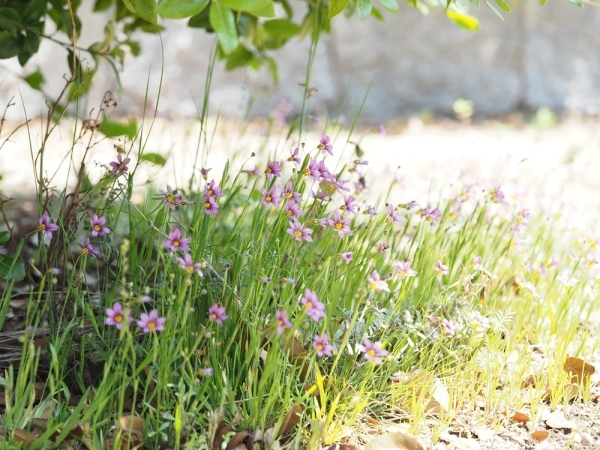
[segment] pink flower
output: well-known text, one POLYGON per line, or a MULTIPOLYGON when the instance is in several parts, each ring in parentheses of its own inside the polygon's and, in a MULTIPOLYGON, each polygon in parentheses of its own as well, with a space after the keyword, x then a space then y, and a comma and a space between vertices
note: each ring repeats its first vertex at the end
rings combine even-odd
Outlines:
POLYGON ((167 185, 167 191, 159 190, 159 192, 164 198, 162 203, 169 206, 171 210, 175 210, 177 206, 181 205, 182 199, 182 195, 179 193, 175 193, 170 185, 167 185))
POLYGON ((174 252, 180 251, 187 252, 189 251, 189 247, 190 239, 188 238, 183 238, 180 229, 176 228, 169 233, 169 238, 164 244, 164 246, 174 252))
POLYGON ((84 256, 88 254, 92 255, 94 257, 99 257, 101 253, 92 246, 89 238, 86 238, 82 245, 81 255, 84 256))
POLYGON ((137 321, 137 326, 142 329, 144 333, 148 333, 156 331, 164 331, 164 324, 166 321, 166 317, 158 317, 158 313, 156 309, 152 309, 148 314, 144 313, 140 313, 140 320, 137 321))
POLYGON ((352 231, 347 224, 351 219, 343 219, 340 215, 338 211, 335 211, 333 219, 328 219, 328 223, 338 234, 342 239, 346 235, 351 233, 352 231))
POLYGON ((197 170, 201 171, 200 172, 202 177, 206 182, 208 174, 212 168, 202 168, 197 170))
POLYGON ((388 356, 388 351, 384 350, 381 342, 371 343, 368 339, 364 338, 363 343, 357 346, 358 350, 364 353, 365 360, 373 361, 377 365, 382 365, 382 357, 388 356))
POLYGON ((344 199, 344 205, 343 205, 339 208, 346 211, 351 214, 356 214, 357 210, 357 205, 355 202, 355 198, 351 196, 345 196, 344 199))
POLYGON ((51 220, 47 212, 44 212, 38 221, 39 225, 36 229, 36 231, 44 232, 49 239, 51 239, 53 233, 59 229, 58 225, 51 223, 51 220))
POLYGON ((299 149, 298 147, 294 148, 296 149, 290 150, 290 157, 286 161, 293 162, 296 164, 300 164, 301 162, 300 158, 299 157, 299 149))
POLYGON ((490 193, 491 194, 491 198, 494 203, 499 203, 505 205, 508 203, 505 200, 505 195, 501 189, 501 185, 498 185, 493 188, 490 193))
POLYGON ((129 157, 124 160, 121 154, 118 154, 117 159, 117 161, 110 162, 109 164, 112 168, 111 174, 117 174, 117 176, 119 176, 123 175, 128 169, 128 168, 127 164, 131 161, 129 157))
POLYGON ((201 263, 194 263, 190 254, 186 253, 184 258, 178 258, 179 265, 183 269, 190 275, 195 272, 201 277, 203 277, 203 273, 201 270, 201 263))
POLYGON ((442 264, 442 262, 440 260, 436 260, 435 265, 435 271, 436 275, 441 275, 439 274, 448 275, 450 272, 448 266, 442 264))
POLYGON ((272 179, 274 177, 280 177, 281 175, 280 161, 274 161, 272 162, 268 162, 267 167, 265 171, 266 174, 268 179, 272 179))
POLYGON ((322 136, 317 148, 324 153, 326 152, 333 156, 332 147, 330 143, 330 137, 322 132, 322 136))
POLYGON ((205 367, 207 368, 200 369, 197 373, 201 376, 207 377, 205 376, 210 376, 214 375, 214 369, 210 367, 205 367))
POLYGON ((381 255, 384 255, 386 251, 390 248, 389 244, 383 241, 381 241, 376 244, 376 247, 378 251, 381 255))
POLYGON ((299 221, 295 217, 289 223, 290 228, 285 231, 292 236, 298 243, 304 240, 310 242, 314 242, 310 236, 313 230, 309 228, 304 228, 299 221))
POLYGON ((225 308, 221 306, 217 303, 214 303, 209 309, 209 320, 212 321, 216 322, 218 325, 222 325, 224 320, 228 319, 229 318, 225 313, 225 308))
POLYGON ((307 288, 305 291, 304 296, 301 297, 300 301, 302 304, 305 311, 315 322, 319 322, 321 318, 327 317, 325 311, 324 313, 325 305, 319 301, 316 293, 311 291, 307 288))
POLYGON ((313 348, 316 350, 318 357, 331 356, 333 350, 333 346, 328 343, 328 334, 324 332, 322 336, 315 334, 313 342, 313 348))
POLYGON ((277 191, 278 190, 277 186, 273 186, 268 191, 264 188, 261 189, 262 196, 261 201, 267 208, 271 207, 277 207, 281 199, 277 191))
POLYGON ((292 326, 291 322, 287 319, 287 313, 284 309, 280 311, 276 311, 276 316, 277 334, 280 335, 284 332, 284 328, 291 328, 292 326))
POLYGON ((389 223, 397 223, 397 224, 401 223, 401 219, 399 215, 395 212, 395 208, 392 204, 388 204, 388 214, 386 218, 386 222, 389 223))
POLYGON ((104 236, 110 234, 110 229, 104 226, 106 219, 104 216, 99 217, 96 215, 90 220, 91 230, 91 236, 104 236))
POLYGON ((300 208, 295 201, 291 200, 290 200, 286 203, 285 210, 285 214, 286 216, 295 217, 302 215, 302 212, 300 208))
POLYGON ((391 292, 390 291, 386 281, 382 280, 380 276, 377 271, 374 271, 368 279, 370 289, 376 291, 374 292, 379 292, 383 290, 387 292, 391 292))
POLYGON ((456 330, 456 326, 453 321, 450 321, 446 319, 444 319, 441 324, 441 329, 443 333, 448 335, 451 336, 455 334, 456 330))
POLYGON ((205 195, 212 197, 223 197, 222 191, 220 187, 216 185, 215 180, 211 180, 209 184, 205 187, 205 195))
POLYGON ((418 272, 412 269, 411 267, 411 263, 408 261, 401 262, 399 261, 397 262, 396 263, 396 268, 400 275, 400 278, 403 279, 407 277, 411 277, 416 276, 418 272))
POLYGON ((353 258, 353 252, 343 252, 345 253, 341 253, 340 256, 343 260, 349 263, 353 258))
POLYGON ((302 173, 304 176, 308 176, 316 181, 320 181, 321 179, 321 174, 318 167, 318 163, 314 160, 310 160, 308 166, 304 169, 302 173))
POLYGON ((296 202, 301 202, 302 200, 301 194, 298 192, 294 192, 293 187, 292 180, 288 180, 282 190, 282 194, 283 198, 289 201, 292 200, 296 202))
POLYGON ((205 213, 209 215, 213 215, 218 213, 219 206, 217 202, 215 201, 213 196, 208 195, 204 195, 203 198, 203 204, 205 213))
POLYGON ((124 321, 131 322, 133 320, 129 315, 129 310, 123 310, 122 306, 120 302, 115 302, 112 308, 105 308, 106 317, 104 323, 107 325, 113 325, 120 330, 124 321))
POLYGON ((429 204, 425 209, 421 214, 421 215, 426 221, 430 221, 432 226, 436 226, 437 222, 441 217, 441 213, 439 209, 431 207, 429 204))

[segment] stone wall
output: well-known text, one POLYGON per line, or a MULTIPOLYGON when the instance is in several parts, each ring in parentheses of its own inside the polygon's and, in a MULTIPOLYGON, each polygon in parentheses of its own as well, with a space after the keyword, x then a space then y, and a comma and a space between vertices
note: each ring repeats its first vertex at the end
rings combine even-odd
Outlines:
MULTIPOLYGON (((595 114, 600 111, 600 9, 574 7, 565 0, 556 0, 543 7, 534 3, 523 6, 516 5, 502 23, 485 6, 479 11, 470 11, 481 20, 482 31, 474 33, 458 28, 446 18, 442 11, 432 10, 427 18, 404 3, 398 15, 385 14, 386 21, 335 18, 333 33, 319 44, 311 85, 318 88, 310 106, 320 115, 326 110, 336 111, 343 102, 345 114, 357 109, 370 87, 362 116, 372 122, 388 120, 427 108, 442 114, 451 114, 453 101, 458 97, 473 100, 476 113, 488 116, 508 113, 517 109, 542 107, 595 114)), ((210 111, 239 118, 243 117, 249 99, 254 99, 253 113, 267 114, 283 96, 299 107, 304 92, 298 84, 304 81, 308 41, 290 43, 279 53, 281 83, 274 87, 267 72, 242 71, 227 72, 218 64, 214 75, 210 111)), ((202 99, 210 50, 214 39, 202 31, 187 28, 184 21, 170 22, 162 38, 164 54, 164 70, 159 112, 170 117, 194 117, 202 99)), ((119 114, 138 115, 142 113, 146 89, 148 85, 148 107, 151 111, 156 104, 161 68, 161 42, 156 35, 141 36, 143 52, 139 58, 130 58, 121 77, 121 90, 108 66, 104 63, 89 100, 80 110, 87 111, 98 102, 104 90, 111 89, 119 99, 119 114)), ((21 71, 17 61, 0 61, 0 101, 5 103, 11 95, 22 95, 31 115, 43 109, 43 98, 29 89, 17 76, 21 71)), ((60 90, 63 74, 67 71, 65 50, 50 42, 43 42, 41 52, 27 64, 24 73, 32 72, 39 64, 48 75, 47 90, 51 96, 60 90)), ((104 25, 102 16, 83 12, 83 21, 89 23, 88 34, 79 41, 84 46, 98 39, 104 25)))

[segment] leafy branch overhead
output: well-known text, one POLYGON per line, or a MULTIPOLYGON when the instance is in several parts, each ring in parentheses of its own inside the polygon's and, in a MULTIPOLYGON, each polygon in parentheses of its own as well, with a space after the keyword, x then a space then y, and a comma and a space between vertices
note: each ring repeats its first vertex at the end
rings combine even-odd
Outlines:
MULTIPOLYGON (((117 74, 128 53, 136 57, 141 51, 140 44, 131 38, 133 32, 159 33, 165 20, 188 19, 188 27, 199 28, 216 35, 219 44, 218 57, 224 61, 228 70, 243 67, 259 68, 265 65, 277 81, 277 64, 271 52, 281 47, 293 37, 302 38, 330 30, 332 19, 343 12, 349 17, 355 15, 364 20, 371 16, 379 21, 384 19, 381 8, 393 13, 399 12, 398 0, 307 0, 301 17, 295 18, 296 11, 287 0, 158 0, 103 0, 95 0, 94 12, 113 13, 104 30, 104 38, 86 48, 76 46, 76 41, 81 32, 82 23, 77 13, 83 0, 0 0, 0 59, 17 57, 22 67, 39 50, 41 38, 46 38, 66 48, 77 47, 78 56, 69 55, 69 68, 79 64, 82 52, 90 54, 94 67, 82 67, 78 74, 78 83, 70 90, 71 97, 84 94, 87 90, 100 59, 105 59, 111 64, 117 74), (48 30, 54 28, 57 32, 48 35, 48 30), (46 26, 49 20, 53 26, 46 26)), ((447 17, 460 27, 474 31, 479 29, 479 21, 468 13, 468 6, 480 7, 480 0, 406 0, 408 4, 426 14, 433 8, 445 10, 447 17)), ((501 11, 509 13, 511 9, 505 0, 484 0, 486 5, 498 18, 502 19, 501 11)), ((27 82, 35 89, 41 90, 44 79, 37 71, 27 82)), ((573 5, 582 6, 580 0, 569 0, 573 5)), ((585 3, 596 4, 588 0, 581 0, 585 3)))

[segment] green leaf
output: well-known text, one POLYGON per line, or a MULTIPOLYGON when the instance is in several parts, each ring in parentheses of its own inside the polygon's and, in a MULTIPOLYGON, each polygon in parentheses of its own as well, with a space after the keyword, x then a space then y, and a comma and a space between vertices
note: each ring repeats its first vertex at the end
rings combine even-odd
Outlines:
POLYGON ((272 18, 276 16, 274 7, 274 3, 271 1, 267 6, 261 9, 249 11, 246 11, 250 14, 259 17, 272 18))
POLYGON ((139 156, 139 161, 144 161, 160 166, 164 166, 166 162, 166 158, 161 155, 157 153, 145 153, 139 156))
POLYGON ((113 2, 112 0, 96 0, 93 9, 94 12, 99 12, 104 11, 108 9, 112 6, 113 2))
POLYGON ((29 5, 25 10, 23 14, 23 22, 26 24, 31 24, 43 20, 46 13, 47 7, 47 0, 36 0, 29 5))
POLYGON ((466 29, 471 31, 475 31, 479 30, 479 23, 478 19, 470 15, 450 10, 446 11, 448 17, 458 26, 466 29))
POLYGON ((380 10, 375 7, 373 7, 371 12, 371 16, 372 16, 377 20, 383 22, 384 20, 384 18, 380 10))
POLYGON ((8 280, 21 281, 25 276, 25 269, 23 264, 19 261, 13 261, 14 257, 4 254, 0 254, 0 277, 8 280))
POLYGON ((541 5, 545 5, 547 2, 547 0, 539 0, 539 4, 541 5))
POLYGON ((583 7, 583 4, 577 0, 568 0, 570 3, 578 7, 583 7))
POLYGON ((233 12, 226 6, 218 2, 213 2, 210 7, 209 16, 210 23, 217 35, 220 46, 223 52, 227 55, 231 53, 237 47, 238 43, 237 32, 235 24, 233 12))
POLYGON ((162 0, 157 7, 158 14, 164 17, 174 19, 181 19, 190 17, 200 13, 209 4, 209 0, 162 0))
POLYGON ((349 0, 330 0, 329 7, 328 18, 331 18, 339 14, 346 9, 349 3, 349 0))
POLYGON ((220 0, 219 3, 231 9, 231 10, 248 12, 251 13, 262 10, 268 7, 273 5, 273 0, 220 0))
POLYGON ((0 34, 0 59, 6 59, 11 58, 18 55, 20 51, 20 43, 18 38, 12 34, 0 34))
POLYGON ((19 31, 22 27, 21 17, 18 11, 12 8, 0 8, 0 30, 7 31, 19 31))
POLYGON ((238 47, 227 57, 226 68, 228 70, 233 70, 234 68, 247 66, 251 62, 254 57, 253 53, 246 48, 242 45, 238 45, 238 47))
POLYGON ((155 0, 122 0, 125 5, 129 10, 148 22, 155 23, 157 22, 157 6, 155 0))
POLYGON ((487 0, 485 0, 485 2, 488 7, 500 20, 504 21, 504 19, 500 12, 487 0))
POLYGON ((0 246, 6 244, 10 238, 10 232, 8 231, 3 231, 1 232, 0 233, 0 246))
POLYGON ((38 68, 37 70, 26 77, 23 79, 34 89, 40 91, 43 83, 45 82, 43 75, 38 68))
POLYGON ((98 128, 100 132, 109 137, 127 136, 129 139, 133 139, 137 133, 137 125, 135 121, 131 121, 126 124, 119 123, 106 120, 98 128))
POLYGON ((214 32, 214 30, 210 24, 209 17, 209 9, 204 9, 201 13, 190 18, 188 22, 188 27, 195 28, 202 28, 209 32, 214 32))
POLYGON ((384 8, 390 12, 395 13, 399 11, 399 7, 397 1, 395 0, 380 0, 380 2, 384 8))
POLYGON ((496 0, 496 2, 501 9, 508 13, 512 12, 511 11, 511 8, 509 7, 507 3, 506 3, 502 0, 496 0))
POLYGON ((360 20, 365 20, 371 13, 372 8, 372 4, 371 0, 357 0, 356 2, 360 20))
POLYGON ((264 30, 273 35, 279 37, 286 39, 294 36, 298 34, 301 30, 300 26, 286 19, 272 19, 264 22, 264 30))

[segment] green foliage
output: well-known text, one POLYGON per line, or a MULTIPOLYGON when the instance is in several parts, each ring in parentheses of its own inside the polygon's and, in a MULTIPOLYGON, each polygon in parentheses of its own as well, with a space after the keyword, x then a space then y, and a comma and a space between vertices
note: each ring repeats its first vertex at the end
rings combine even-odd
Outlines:
POLYGON ((22 280, 25 276, 25 271, 23 263, 10 255, 0 254, 0 278, 13 281, 18 281, 22 280))
POLYGON ((105 135, 109 137, 113 137, 126 136, 130 139, 133 139, 137 133, 138 128, 135 121, 131 121, 126 124, 105 120, 99 127, 99 131, 105 135))

